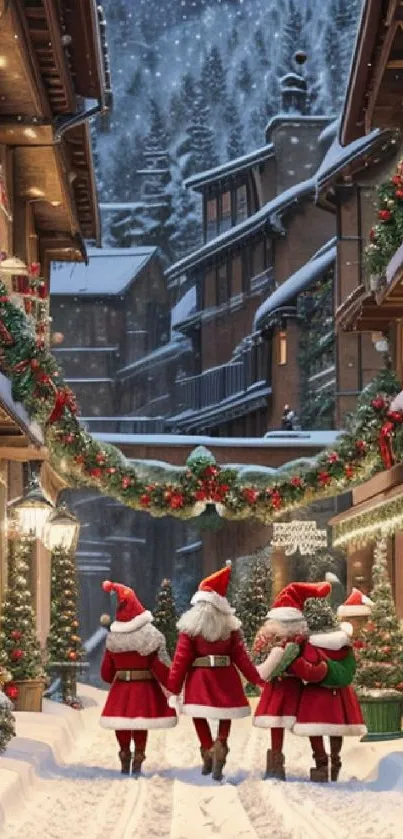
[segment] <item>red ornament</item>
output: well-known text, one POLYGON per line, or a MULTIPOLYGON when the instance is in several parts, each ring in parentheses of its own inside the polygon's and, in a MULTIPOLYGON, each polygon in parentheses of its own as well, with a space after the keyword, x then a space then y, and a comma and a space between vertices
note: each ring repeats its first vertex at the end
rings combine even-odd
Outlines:
POLYGON ((205 469, 203 473, 206 478, 207 476, 207 478, 216 476, 218 474, 218 470, 216 466, 210 465, 205 468, 205 469))
POLYGON ((354 476, 354 471, 353 467, 349 464, 348 464, 346 465, 345 466, 345 475, 347 479, 352 479, 354 476))
POLYGON ((12 650, 10 654, 10 659, 13 661, 17 661, 21 660, 24 656, 24 651, 19 648, 12 650))
POLYGON ((357 451, 361 454, 362 454, 366 451, 367 445, 365 441, 360 439, 355 442, 355 446, 357 451))
POLYGON ((64 437, 64 443, 69 444, 71 444, 74 440, 74 435, 71 433, 70 433, 64 437))
POLYGON ((392 218, 392 214, 390 210, 386 209, 384 209, 378 211, 378 218, 383 222, 387 222, 392 218))
POLYGON ((256 502, 258 498, 259 494, 259 492, 255 489, 246 487, 242 491, 242 495, 249 505, 253 506, 256 502))
POLYGON ((329 473, 325 471, 321 471, 318 475, 318 482, 321 487, 325 487, 331 483, 331 477, 329 473))
POLYGON ((77 659, 77 653, 73 651, 70 651, 68 654, 68 658, 72 661, 76 661, 77 659))
POLYGON ((38 359, 34 358, 33 358, 30 363, 33 370, 40 368, 40 363, 38 359))
POLYGON ((5 688, 5 692, 9 699, 13 701, 17 699, 19 694, 18 687, 12 683, 8 683, 5 688))
POLYGON ((382 396, 378 396, 371 401, 371 406, 374 410, 379 411, 384 410, 386 406, 386 403, 382 396))
POLYGON ((177 492, 178 493, 173 493, 170 501, 170 505, 171 509, 179 509, 183 507, 184 505, 184 497, 181 493, 177 492))
POLYGON ((115 467, 108 467, 106 471, 107 471, 108 474, 115 474, 117 470, 116 469, 115 467))
POLYGON ((207 498, 208 497, 206 492, 205 489, 200 489, 195 492, 195 499, 198 501, 205 501, 207 498))
POLYGON ((127 489, 131 484, 131 479, 127 476, 123 476, 122 481, 122 487, 123 489, 127 489))
POLYGON ((294 476, 290 481, 291 486, 292 486, 295 488, 300 488, 303 486, 303 482, 302 478, 298 476, 294 476))
POLYGON ((100 464, 106 463, 105 462, 105 453, 103 452, 98 452, 96 456, 96 462, 100 464))
POLYGON ((39 277, 40 275, 41 268, 40 263, 36 262, 32 262, 30 266, 29 271, 31 277, 39 277))
POLYGON ((140 497, 140 503, 143 507, 147 507, 150 505, 151 501, 151 497, 147 494, 142 494, 140 497))
POLYGON ((271 495, 271 501, 273 509, 279 509, 282 505, 282 497, 279 491, 274 489, 271 495))
POLYGON ((376 232, 377 232, 375 228, 371 228, 369 235, 369 238, 372 243, 375 240, 376 236, 376 232))
POLYGON ((401 424, 403 421, 403 413, 400 411, 389 411, 387 415, 388 419, 396 424, 401 424))
POLYGON ((11 639, 17 641, 21 639, 22 637, 22 632, 18 630, 13 630, 10 634, 11 639))
POLYGON ((391 183, 396 186, 400 186, 402 182, 401 181, 401 177, 398 175, 392 176, 391 183))
POLYGON ((83 455, 81 454, 79 454, 74 457, 75 462, 79 465, 81 465, 84 463, 85 459, 83 455))
POLYGON ((397 189, 395 193, 395 197, 398 199, 403 199, 403 190, 401 189, 397 189))
POLYGON ((99 467, 95 467, 91 469, 90 472, 91 477, 98 479, 102 477, 102 471, 99 467))

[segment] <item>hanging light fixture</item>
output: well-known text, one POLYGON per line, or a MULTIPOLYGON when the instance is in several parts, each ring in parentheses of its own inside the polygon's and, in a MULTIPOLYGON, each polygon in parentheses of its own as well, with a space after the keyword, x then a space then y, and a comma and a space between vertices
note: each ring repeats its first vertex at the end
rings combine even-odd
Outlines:
POLYGON ((20 497, 9 503, 8 507, 15 522, 18 533, 23 536, 39 539, 43 539, 44 527, 54 507, 45 496, 40 485, 39 478, 35 475, 31 475, 29 482, 27 491, 20 497))
POLYGON ((58 548, 61 548, 69 552, 76 548, 80 526, 79 519, 72 513, 64 502, 57 506, 50 514, 46 522, 44 530, 44 544, 51 552, 58 548))

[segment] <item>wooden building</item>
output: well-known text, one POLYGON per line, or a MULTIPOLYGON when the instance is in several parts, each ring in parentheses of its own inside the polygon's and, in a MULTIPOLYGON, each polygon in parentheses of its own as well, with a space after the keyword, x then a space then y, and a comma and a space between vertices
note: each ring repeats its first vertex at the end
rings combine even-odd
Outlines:
MULTIPOLYGON (((338 181, 324 185, 322 200, 337 203, 339 239, 338 244, 339 265, 335 316, 339 345, 344 345, 345 353, 339 356, 340 384, 339 417, 355 405, 355 390, 360 390, 377 369, 371 343, 383 345, 387 338, 390 363, 403 382, 402 328, 403 324, 403 250, 400 246, 386 269, 379 286, 364 271, 363 254, 374 219, 374 189, 395 171, 396 163, 402 156, 402 140, 403 118, 401 108, 403 81, 403 5, 395 0, 364 0, 358 35, 340 128, 340 141, 345 155, 351 149, 361 147, 363 154, 354 159, 351 166, 342 167, 338 181)), ((403 498, 403 478, 401 465, 379 474, 352 492, 352 507, 331 520, 337 542, 345 547, 348 555, 348 582, 368 592, 371 586, 371 573, 374 540, 382 534, 382 524, 391 533, 394 529, 393 522, 388 521, 395 504, 400 505, 403 498)), ((403 531, 397 530, 389 537, 389 570, 399 616, 403 618, 403 568, 400 556, 403 542, 403 531)))
POLYGON ((289 74, 282 82, 282 114, 270 121, 266 131, 266 145, 251 154, 190 178, 187 186, 202 193, 203 206, 204 245, 169 268, 166 274, 174 299, 193 289, 196 301, 195 309, 178 324, 177 328, 192 340, 195 363, 194 375, 179 381, 177 401, 181 409, 171 420, 173 429, 218 436, 262 436, 268 428, 279 428, 284 404, 292 399, 295 407, 299 409, 299 387, 296 331, 281 317, 274 330, 270 328, 270 338, 255 317, 261 303, 327 244, 335 232, 334 220, 315 205, 315 174, 330 142, 326 129, 331 119, 306 114, 307 86, 301 75, 289 74))
MULTIPOLYGON (((26 266, 33 262, 41 262, 43 278, 48 286, 51 260, 86 260, 86 239, 97 243, 100 237, 99 220, 88 120, 92 116, 106 111, 110 100, 110 83, 103 24, 95 0, 39 0, 34 3, 17 3, 3 4, 0 26, 0 248, 9 258, 18 259, 26 266), (93 107, 87 110, 87 100, 93 100, 93 107)), ((21 494, 24 486, 24 462, 44 460, 43 482, 49 493, 61 486, 47 464, 41 437, 11 400, 8 380, 4 379, 1 390, 0 456, 3 484, 0 515, 1 523, 5 522, 7 501, 21 494)), ((49 618, 49 560, 40 543, 33 561, 33 592, 41 641, 45 640, 49 618)), ((2 525, 0 593, 4 588, 6 577, 6 560, 5 529, 2 525)))

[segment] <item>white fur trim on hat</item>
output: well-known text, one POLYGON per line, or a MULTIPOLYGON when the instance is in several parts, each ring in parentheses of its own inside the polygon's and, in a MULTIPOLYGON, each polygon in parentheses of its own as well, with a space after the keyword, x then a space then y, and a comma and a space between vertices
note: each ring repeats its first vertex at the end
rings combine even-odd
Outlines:
POLYGON ((366 616, 371 614, 371 609, 370 605, 342 605, 338 607, 337 614, 340 617, 357 617, 366 616))
POLYGON ((340 583, 339 579, 335 573, 328 571, 330 572, 326 572, 325 577, 325 581, 331 583, 340 583))
POLYGON ((153 620, 153 616, 150 611, 146 610, 139 615, 129 621, 124 622, 116 620, 112 623, 110 628, 111 632, 124 633, 139 629, 148 623, 151 623, 153 620))
POLYGON ((310 636, 309 641, 313 646, 325 649, 336 651, 342 649, 343 647, 351 645, 351 636, 341 629, 326 633, 317 633, 310 636))
POLYGON ((191 599, 191 605, 195 605, 200 602, 205 602, 210 603, 220 611, 226 614, 234 614, 235 610, 230 605, 226 598, 213 591, 198 590, 191 599))
POLYGON ((234 719, 243 718, 251 714, 250 706, 248 705, 235 707, 216 707, 204 705, 185 703, 182 709, 182 713, 191 717, 212 719, 216 720, 227 719, 234 719))
POLYGON ((266 617, 269 619, 277 620, 283 622, 300 620, 304 617, 302 613, 299 609, 292 607, 275 607, 271 609, 268 613, 266 617))
POLYGON ((283 647, 273 647, 272 649, 266 658, 265 661, 258 665, 257 668, 259 674, 263 680, 268 681, 274 671, 281 662, 284 656, 285 651, 283 647))

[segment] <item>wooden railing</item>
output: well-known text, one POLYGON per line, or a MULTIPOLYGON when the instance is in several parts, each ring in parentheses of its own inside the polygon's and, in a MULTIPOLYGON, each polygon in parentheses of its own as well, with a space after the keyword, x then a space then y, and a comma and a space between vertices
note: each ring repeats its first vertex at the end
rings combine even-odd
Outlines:
POLYGON ((262 384, 267 384, 267 371, 264 370, 263 357, 259 346, 252 346, 240 356, 239 360, 209 369, 198 375, 180 380, 176 385, 176 412, 203 410, 211 406, 217 405, 246 392, 255 385, 262 384))

